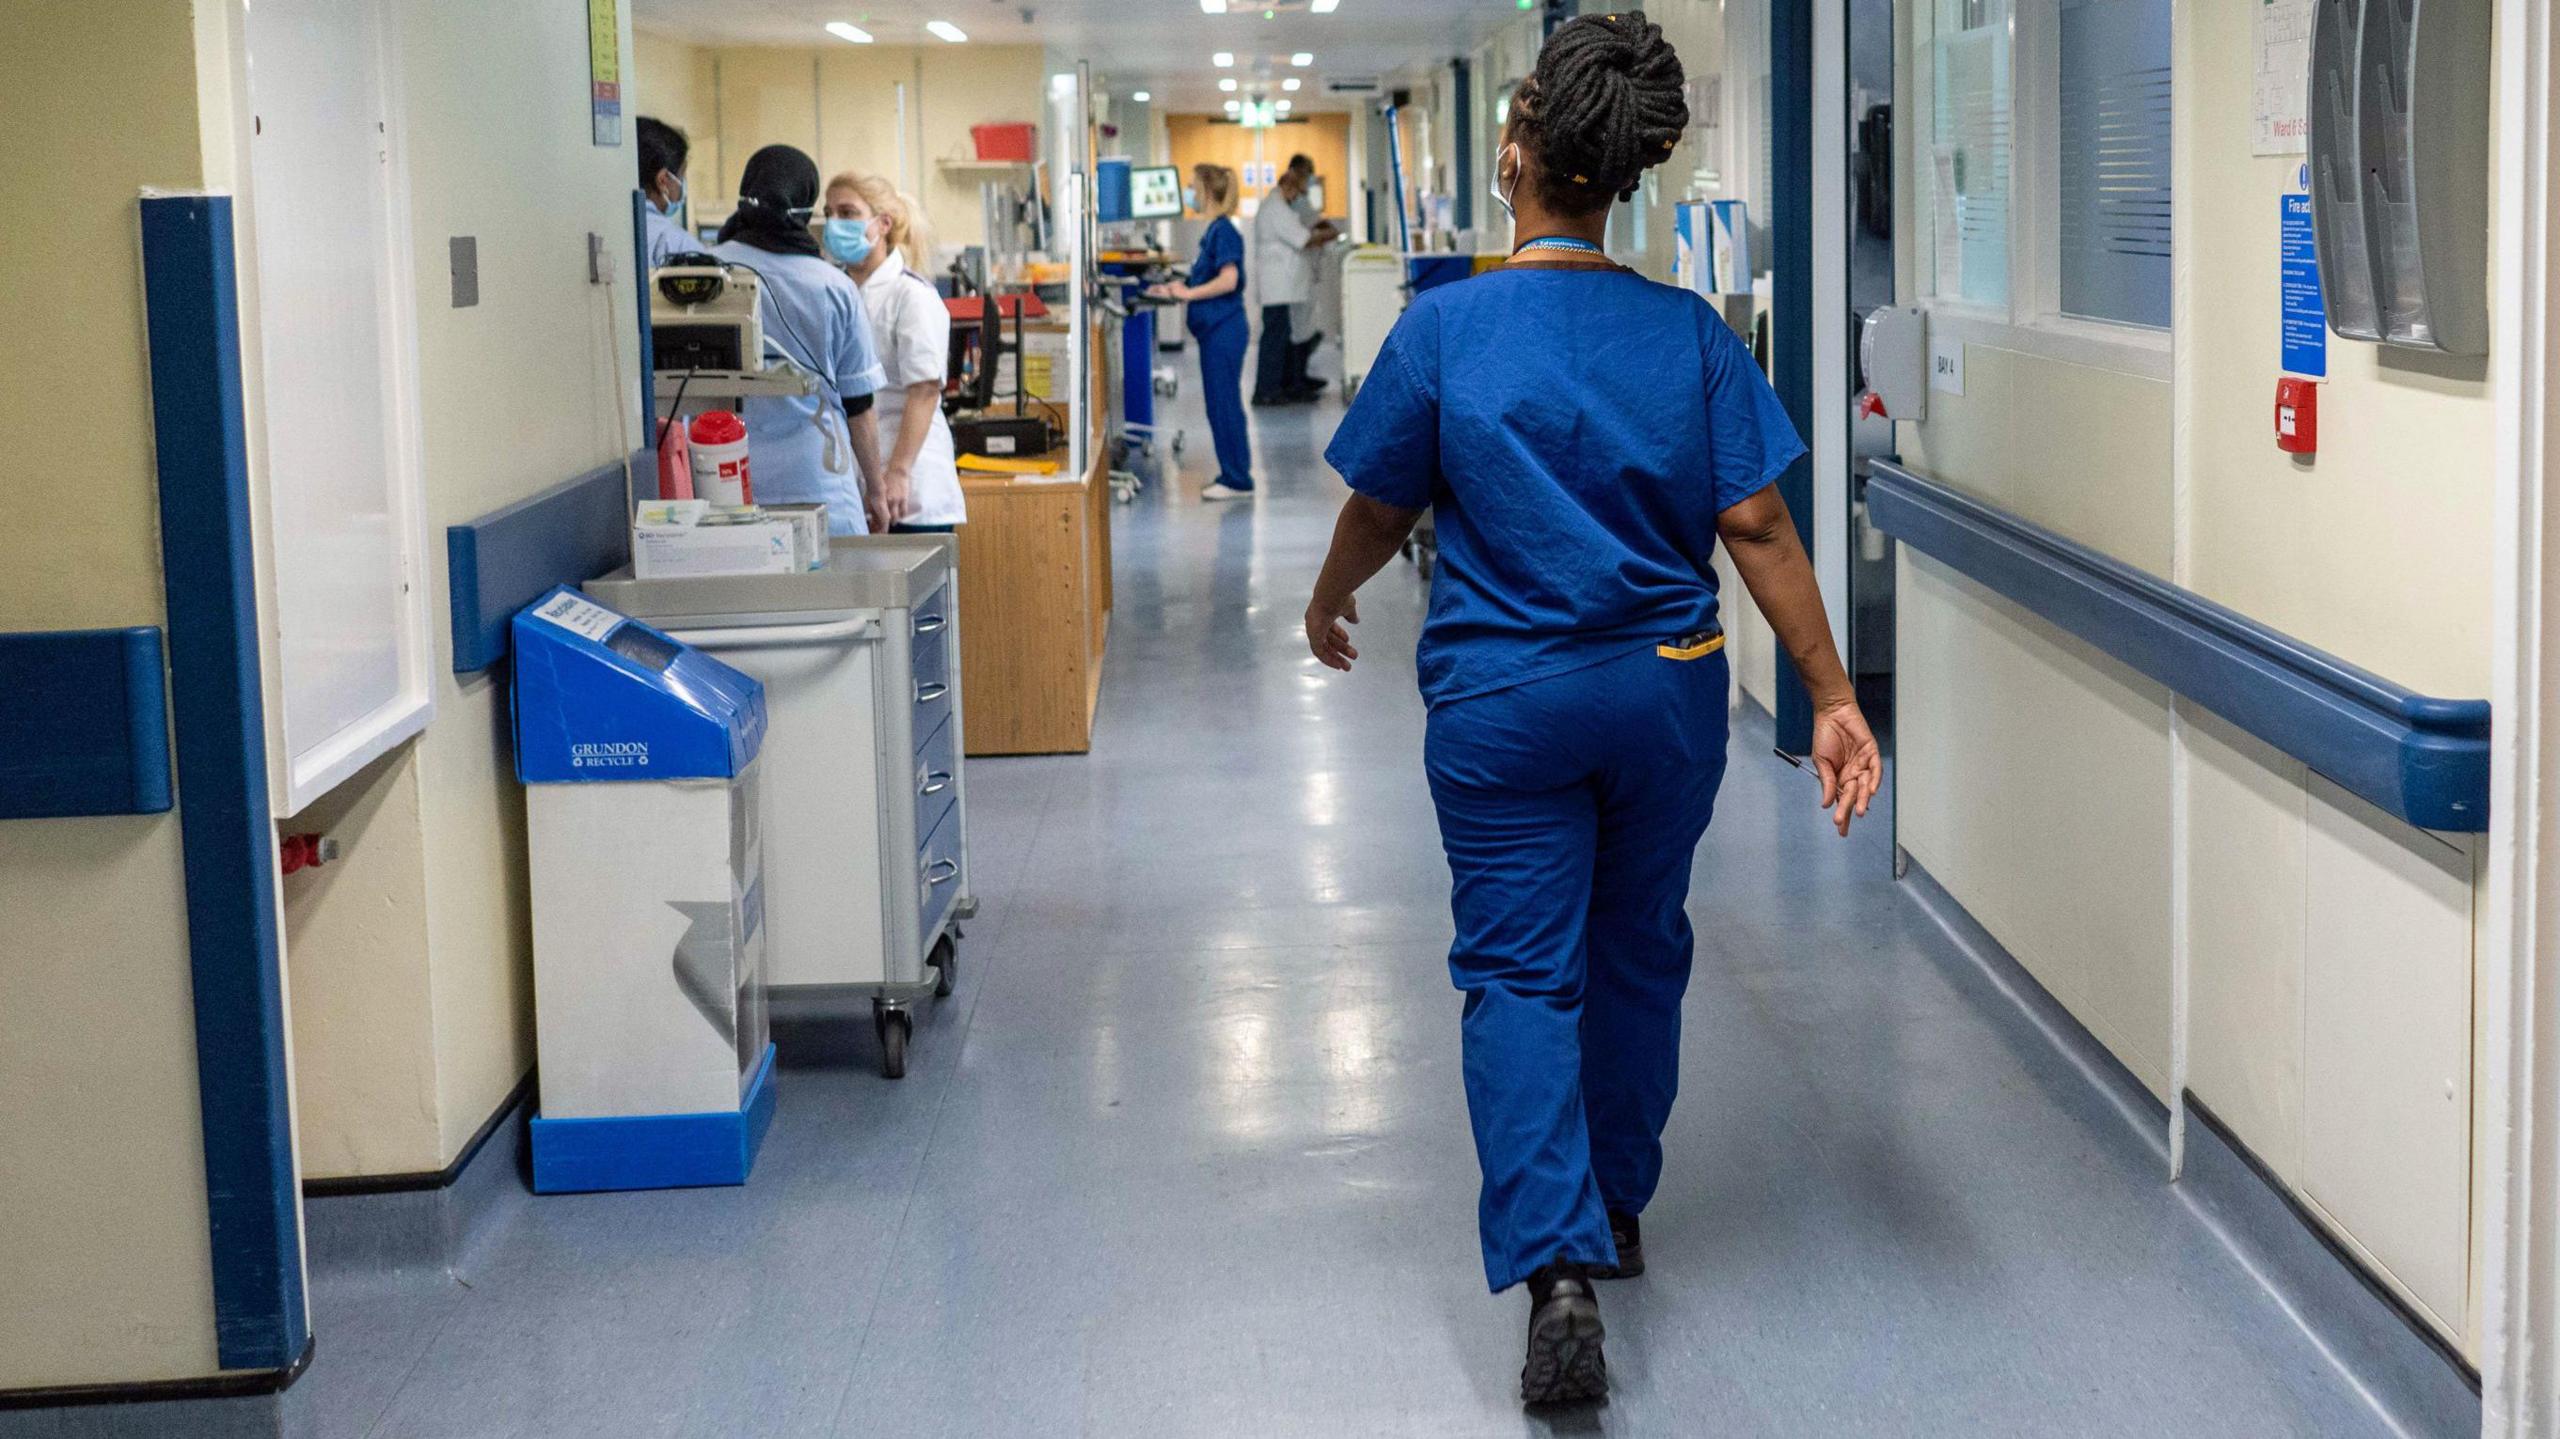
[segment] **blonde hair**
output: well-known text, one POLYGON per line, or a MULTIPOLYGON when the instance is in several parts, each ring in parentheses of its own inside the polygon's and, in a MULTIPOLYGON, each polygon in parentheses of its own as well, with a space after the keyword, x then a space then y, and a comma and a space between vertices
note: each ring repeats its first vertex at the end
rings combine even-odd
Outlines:
POLYGON ((844 189, 856 193, 868 208, 888 221, 887 243, 896 250, 910 268, 928 275, 932 267, 931 230, 920 201, 901 191, 885 177, 848 171, 833 177, 825 189, 829 197, 844 189))
POLYGON ((1240 196, 1236 172, 1228 167, 1202 162, 1194 165, 1193 172, 1202 200, 1210 202, 1201 207, 1218 216, 1233 216, 1239 208, 1240 196))

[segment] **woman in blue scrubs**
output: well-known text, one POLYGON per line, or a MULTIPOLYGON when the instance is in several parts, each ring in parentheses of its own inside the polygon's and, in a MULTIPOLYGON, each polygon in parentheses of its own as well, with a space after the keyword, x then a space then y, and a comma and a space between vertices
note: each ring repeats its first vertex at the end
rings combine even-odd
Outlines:
POLYGON ((1186 197, 1192 208, 1211 217, 1186 280, 1150 287, 1153 296, 1187 303, 1186 323, 1199 348, 1206 406, 1220 472, 1201 494, 1212 501, 1248 498, 1254 493, 1249 432, 1242 397, 1242 375, 1250 328, 1242 298, 1245 276, 1245 241, 1233 218, 1239 203, 1239 188, 1234 170, 1206 163, 1194 166, 1193 183, 1186 197))
POLYGON ((1681 65, 1657 27, 1630 13, 1578 18, 1557 29, 1513 101, 1495 165, 1495 197, 1515 214, 1516 251, 1504 269, 1419 296, 1390 335, 1326 454, 1352 487, 1304 621, 1311 650, 1327 666, 1350 669, 1356 589, 1389 561, 1426 506, 1435 514, 1440 555, 1417 661, 1427 715, 1425 762, 1453 881, 1452 977, 1463 994, 1463 1071, 1482 1176, 1479 1236, 1492 1289, 1528 1283, 1532 1306, 1522 1396, 1532 1404, 1598 1398, 1607 1386, 1594 1281, 1642 1273, 1638 1217, 1660 1178, 1661 1137, 1677 1085, 1680 1007, 1693 956, 1686 890, 1726 762, 1728 677, 1711 554, 1720 537, 1815 701, 1814 759, 1831 819, 1843 835, 1879 786, 1881 759, 1834 648, 1813 572, 1772 481, 1805 450, 1744 346, 1702 299, 1610 264, 1601 249, 1608 209, 1671 153, 1688 122, 1681 65))
POLYGON ((873 396, 887 384, 858 287, 828 255, 812 225, 819 197, 819 174, 812 158, 792 146, 771 144, 751 156, 739 180, 738 205, 711 251, 717 260, 754 271, 761 282, 759 307, 766 343, 815 376, 823 393, 796 397, 752 397, 743 402, 753 489, 759 503, 826 503, 831 533, 841 536, 883 530, 904 516, 909 499, 882 463, 873 396))

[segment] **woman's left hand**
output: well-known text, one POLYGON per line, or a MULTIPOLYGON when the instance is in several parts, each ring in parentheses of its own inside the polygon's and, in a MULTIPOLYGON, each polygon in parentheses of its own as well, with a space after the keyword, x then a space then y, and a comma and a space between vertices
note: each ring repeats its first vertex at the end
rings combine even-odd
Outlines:
POLYGON ((1816 711, 1811 758, 1823 788, 1822 800, 1841 836, 1846 836, 1853 818, 1864 816, 1882 782, 1881 752, 1857 704, 1843 699, 1816 711))
POLYGON ((1310 602, 1305 614, 1305 631, 1312 655, 1326 666, 1348 672, 1357 658, 1357 650, 1352 644, 1346 624, 1358 624, 1356 596, 1346 596, 1338 608, 1330 605, 1320 595, 1310 602))

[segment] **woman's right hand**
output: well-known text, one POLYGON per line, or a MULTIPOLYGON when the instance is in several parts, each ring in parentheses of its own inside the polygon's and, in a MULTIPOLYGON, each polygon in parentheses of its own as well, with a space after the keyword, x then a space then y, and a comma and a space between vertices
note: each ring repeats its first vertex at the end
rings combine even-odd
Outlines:
POLYGON ((1813 765, 1822 785, 1822 802, 1840 835, 1846 836, 1853 818, 1864 816, 1882 782, 1881 751, 1854 699, 1840 699, 1817 710, 1814 719, 1812 750, 1813 765))

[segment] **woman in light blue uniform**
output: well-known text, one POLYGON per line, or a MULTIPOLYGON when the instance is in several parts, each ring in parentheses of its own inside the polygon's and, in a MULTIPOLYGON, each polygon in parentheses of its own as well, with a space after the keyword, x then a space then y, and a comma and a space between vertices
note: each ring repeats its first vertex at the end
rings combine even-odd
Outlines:
POLYGON ((819 174, 811 158, 792 147, 773 144, 752 155, 740 180, 738 205, 710 253, 723 262, 753 270, 761 280, 761 312, 767 350, 777 350, 818 378, 823 393, 798 398, 756 397, 743 402, 754 493, 759 503, 826 503, 833 534, 858 535, 888 525, 873 395, 887 384, 857 285, 825 253, 811 226, 819 193, 819 174))
POLYGON ((1242 373, 1250 331, 1242 297, 1245 280, 1245 241, 1232 218, 1239 206, 1239 187, 1234 170, 1221 166, 1198 164, 1186 199, 1193 209, 1212 216, 1186 280, 1152 287, 1150 294, 1187 303, 1186 326, 1199 345, 1204 397, 1220 473, 1201 493, 1206 500, 1249 498, 1254 490, 1248 422, 1242 399, 1242 373))
POLYGON ((1701 298, 1611 265, 1600 252, 1608 209, 1672 152, 1687 123, 1681 66, 1657 27, 1636 13, 1578 18, 1557 29, 1511 104, 1494 183, 1522 238, 1508 267, 1419 296, 1386 341, 1326 455, 1353 488, 1305 619, 1310 648, 1328 666, 1349 669, 1355 589, 1388 562, 1426 506, 1436 517, 1440 558, 1417 660, 1427 714, 1425 762, 1453 880, 1452 978, 1463 993, 1462 1064, 1482 1176, 1479 1236, 1492 1289, 1528 1282, 1532 1309, 1521 1392, 1532 1404, 1597 1398, 1607 1386, 1594 1281, 1642 1273, 1638 1216, 1654 1193, 1678 1070, 1680 1007, 1693 955, 1686 891, 1725 765, 1728 679, 1711 553, 1720 536, 1816 703, 1813 755, 1833 821, 1844 834, 1878 787, 1881 760, 1833 646, 1813 572, 1772 482, 1804 449, 1743 345, 1701 298))

